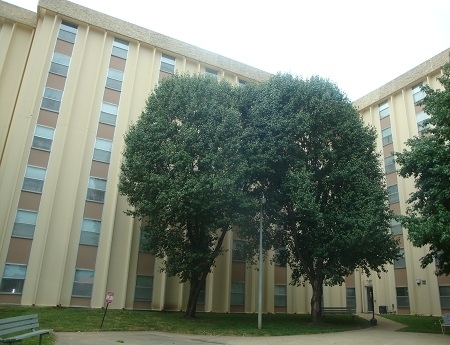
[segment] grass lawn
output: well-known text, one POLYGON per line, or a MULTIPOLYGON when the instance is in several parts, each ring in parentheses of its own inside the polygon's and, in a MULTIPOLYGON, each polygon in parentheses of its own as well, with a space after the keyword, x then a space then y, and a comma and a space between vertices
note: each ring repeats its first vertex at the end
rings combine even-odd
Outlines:
MULTIPOLYGON (((100 309, 74 308, 0 306, 0 317, 2 318, 35 313, 39 314, 40 328, 52 328, 55 332, 98 331, 155 331, 190 334, 224 335, 245 336, 273 336, 335 332, 359 329, 371 326, 366 319, 345 315, 327 315, 323 324, 314 326, 310 321, 310 315, 300 314, 262 314, 262 330, 257 329, 257 314, 241 314, 197 313, 197 318, 191 320, 183 318, 183 313, 177 312, 166 312, 123 310, 107 310, 102 329, 100 327, 105 311, 100 309)), ((45 345, 54 344, 54 336, 44 336, 45 345)), ((37 343, 37 336, 22 342, 24 345, 37 343)))
POLYGON ((408 326, 399 330, 399 331, 404 332, 434 333, 442 334, 441 327, 439 321, 442 317, 428 316, 405 315, 391 314, 384 314, 380 316, 403 324, 408 326))

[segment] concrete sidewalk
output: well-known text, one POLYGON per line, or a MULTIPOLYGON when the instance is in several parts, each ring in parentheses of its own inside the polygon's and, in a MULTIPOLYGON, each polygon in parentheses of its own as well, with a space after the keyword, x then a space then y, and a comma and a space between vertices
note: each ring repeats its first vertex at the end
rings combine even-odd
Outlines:
MULTIPOLYGON (((378 322, 377 326, 355 331, 306 335, 270 337, 235 337, 192 335, 175 334, 158 332, 64 332, 56 333, 57 338, 56 345, 92 345, 121 344, 119 343, 138 345, 148 344, 157 345, 180 345, 184 344, 193 345, 217 344, 232 345, 271 345, 275 343, 281 343, 285 345, 347 345, 351 344, 360 345, 413 345, 417 344, 436 345, 450 344, 450 335, 395 332, 404 326, 376 315, 378 322)), ((361 314, 360 316, 369 320, 373 315, 361 314)))

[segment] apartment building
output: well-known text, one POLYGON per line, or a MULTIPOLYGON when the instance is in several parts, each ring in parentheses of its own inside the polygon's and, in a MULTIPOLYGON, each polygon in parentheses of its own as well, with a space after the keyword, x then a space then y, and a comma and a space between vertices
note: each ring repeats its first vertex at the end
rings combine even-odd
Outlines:
MULTIPOLYGON (((60 306, 104 307, 106 292, 114 292, 113 308, 164 310, 182 310, 188 301, 188 286, 159 271, 160 260, 142 249, 139 222, 123 213, 127 208, 126 199, 118 194, 117 187, 124 133, 130 124, 138 119, 147 97, 160 80, 176 72, 205 73, 235 84, 264 80, 270 77, 268 73, 213 53, 64 0, 40 0, 36 13, 0 1, 0 165, 0 304, 60 306)), ((358 272, 347 278, 345 285, 324 288, 324 305, 329 306, 355 305, 360 312, 378 311, 380 306, 402 313, 438 315, 450 305, 450 279, 435 276, 432 267, 422 270, 418 260, 426 250, 412 247, 403 228, 393 222, 393 233, 400 238, 405 257, 394 265, 379 280, 376 276, 366 277, 358 272)), ((423 82, 439 88, 436 78, 440 73, 440 67, 449 59, 446 51, 354 103, 365 121, 380 130, 379 146, 384 155, 391 206, 396 213, 404 212, 406 199, 414 184, 395 175, 391 152, 401 150, 407 138, 417 134, 425 114, 414 105, 420 95, 417 87, 423 82)), ((221 312, 257 312, 257 294, 258 274, 254 267, 247 266, 237 245, 239 240, 229 233, 224 243, 228 251, 217 260, 217 265, 209 276, 200 298, 198 310, 221 312)), ((289 286, 290 268, 272 264, 267 260, 264 264, 263 312, 309 313, 311 288, 289 286)))

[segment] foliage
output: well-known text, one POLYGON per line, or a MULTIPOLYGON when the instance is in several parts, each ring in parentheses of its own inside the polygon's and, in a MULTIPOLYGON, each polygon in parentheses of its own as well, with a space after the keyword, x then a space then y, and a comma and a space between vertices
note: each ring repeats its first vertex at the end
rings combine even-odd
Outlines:
MULTIPOLYGON (((303 80, 287 75, 276 75, 267 83, 242 89, 240 97, 245 129, 246 156, 249 160, 248 178, 250 194, 259 197, 264 193, 268 203, 264 204, 265 222, 265 246, 286 247, 286 260, 292 270, 292 284, 300 285, 309 280, 313 288, 311 304, 313 322, 321 322, 321 304, 323 284, 330 285, 341 284, 347 275, 352 274, 357 267, 369 275, 371 271, 381 272, 383 265, 394 260, 398 254, 398 248, 389 230, 391 215, 387 201, 384 179, 375 145, 376 135, 374 129, 365 126, 350 102, 334 84, 319 77, 303 80)), ((257 239, 254 232, 247 232, 246 239, 256 244, 257 239)))
POLYGON ((177 275, 183 283, 189 280, 191 288, 188 305, 187 316, 193 317, 199 292, 217 257, 221 253, 224 236, 240 220, 248 203, 248 198, 242 191, 241 124, 241 118, 236 106, 235 89, 227 82, 197 75, 176 75, 163 81, 148 98, 145 109, 137 123, 131 126, 125 137, 124 159, 121 168, 119 190, 122 195, 126 195, 131 208, 127 211, 129 215, 144 220, 142 230, 146 235, 149 247, 157 257, 163 259, 163 270, 172 276, 177 275))
POLYGON ((450 125, 450 62, 443 67, 443 75, 438 79, 444 88, 440 90, 434 90, 427 86, 421 87, 426 95, 421 103, 426 113, 430 115, 427 126, 422 135, 414 137, 406 142, 409 148, 400 153, 396 153, 396 161, 400 166, 398 174, 405 178, 414 177, 415 190, 408 199, 407 215, 399 218, 403 226, 408 229, 409 237, 414 246, 419 247, 429 245, 430 250, 421 260, 421 266, 425 267, 436 259, 437 274, 450 274, 450 183, 450 125))

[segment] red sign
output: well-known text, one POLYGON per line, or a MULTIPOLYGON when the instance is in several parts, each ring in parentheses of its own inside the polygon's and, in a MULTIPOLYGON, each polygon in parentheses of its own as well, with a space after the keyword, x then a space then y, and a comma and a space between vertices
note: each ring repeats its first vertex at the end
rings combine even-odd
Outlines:
POLYGON ((107 295, 105 301, 107 304, 111 303, 113 301, 114 293, 115 292, 107 292, 107 295))

